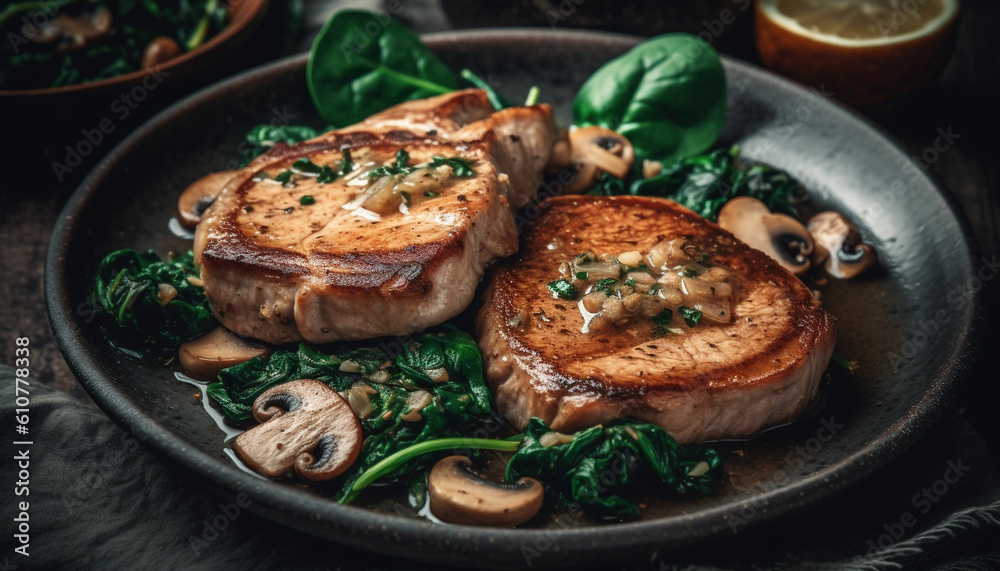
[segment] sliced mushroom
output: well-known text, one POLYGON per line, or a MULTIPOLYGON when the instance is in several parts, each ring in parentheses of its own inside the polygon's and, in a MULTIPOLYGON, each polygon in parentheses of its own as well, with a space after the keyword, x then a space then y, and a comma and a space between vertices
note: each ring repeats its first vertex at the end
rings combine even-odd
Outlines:
POLYGON ((194 379, 206 382, 215 380, 221 370, 238 364, 259 356, 269 355, 273 350, 265 345, 241 338, 224 327, 219 326, 203 336, 180 345, 178 358, 183 372, 194 379))
POLYGON ((514 483, 501 483, 484 479, 470 470, 471 462, 466 456, 455 455, 447 457, 438 462, 431 471, 429 478, 430 506, 432 513, 441 520, 456 524, 509 527, 527 522, 537 514, 543 503, 544 493, 541 483, 533 478, 522 478, 514 483))
POLYGON ((790 216, 771 213, 765 204, 758 199, 747 196, 739 196, 728 201, 719 212, 718 224, 746 244, 767 254, 785 268, 797 276, 803 275, 811 266, 809 257, 814 249, 813 239, 806 227, 790 216))
POLYGON ((58 52, 69 51, 84 48, 95 40, 104 37, 111 31, 112 17, 111 11, 106 8, 100 8, 91 14, 85 13, 76 16, 61 14, 37 28, 32 24, 26 24, 24 30, 25 36, 29 37, 34 43, 48 43, 59 42, 56 48, 58 52))
POLYGON ((144 69, 153 68, 172 59, 181 53, 181 49, 177 42, 172 38, 167 36, 159 36, 150 41, 145 47, 142 60, 142 65, 144 69))
POLYGON ((814 240, 816 247, 813 258, 815 265, 823 264, 826 271, 832 276, 842 279, 852 279, 877 263, 877 253, 871 246, 864 244, 859 231, 843 216, 837 212, 827 211, 815 215, 808 221, 808 229, 814 240))
POLYGON ((266 391, 254 401, 253 416, 261 423, 239 435, 234 442, 233 448, 240 459, 256 472, 269 477, 277 477, 288 473, 293 469, 308 480, 319 481, 331 479, 346 471, 355 461, 361 448, 362 438, 361 426, 350 406, 337 392, 318 380, 300 379, 276 386, 266 391))
POLYGON ((206 209, 212 204, 219 193, 238 171, 221 171, 204 175, 186 188, 180 196, 178 203, 178 218, 182 225, 190 229, 195 228, 200 221, 206 209))
POLYGON ((571 155, 570 160, 577 172, 572 182, 565 187, 564 193, 578 193, 587 189, 605 172, 619 178, 624 178, 633 164, 635 157, 634 148, 627 138, 611 130, 596 125, 571 129, 568 136, 571 155))

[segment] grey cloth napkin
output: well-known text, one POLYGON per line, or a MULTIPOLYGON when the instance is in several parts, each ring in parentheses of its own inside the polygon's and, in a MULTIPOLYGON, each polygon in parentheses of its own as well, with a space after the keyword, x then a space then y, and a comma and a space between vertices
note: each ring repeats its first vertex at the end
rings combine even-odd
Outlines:
MULTIPOLYGON (((18 415, 13 369, 0 368, 0 478, 2 494, 0 569, 289 569, 344 571, 368 569, 440 569, 434 566, 393 559, 330 543, 278 525, 251 513, 238 501, 215 497, 179 469, 161 461, 99 411, 29 379, 28 434, 17 435, 18 415), (28 557, 14 550, 23 545, 17 536, 20 524, 27 523, 28 557), (27 518, 21 515, 20 502, 28 502, 27 518), (28 488, 28 495, 16 495, 17 488, 28 488)), ((984 442, 958 413, 951 413, 907 453, 837 499, 761 530, 726 537, 681 553, 660 554, 633 568, 656 570, 767 569, 1000 569, 1000 476, 984 442)))

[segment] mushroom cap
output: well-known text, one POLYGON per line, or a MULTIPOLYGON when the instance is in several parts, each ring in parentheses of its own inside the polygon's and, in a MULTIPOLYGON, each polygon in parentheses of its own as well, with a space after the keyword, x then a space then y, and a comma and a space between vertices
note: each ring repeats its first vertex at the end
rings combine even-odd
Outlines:
POLYGON ((189 229, 195 228, 200 221, 205 211, 214 201, 217 196, 238 171, 221 171, 207 174, 193 182, 183 191, 178 200, 178 219, 183 226, 189 229))
POLYGON ((241 338, 224 327, 220 326, 202 336, 181 345, 178 354, 178 359, 184 373, 190 377, 200 381, 210 382, 216 379, 220 371, 259 356, 269 355, 273 350, 268 346, 241 338))
POLYGON ((824 263, 824 269, 832 276, 841 279, 852 279, 877 264, 877 253, 871 246, 864 244, 859 231, 842 214, 832 211, 825 211, 815 215, 808 221, 808 229, 816 244, 814 264, 824 263))
POLYGON ((276 477, 288 474, 292 469, 308 480, 319 481, 331 479, 341 474, 353 464, 360 452, 362 441, 362 429, 357 417, 348 403, 338 393, 321 381, 310 379, 301 379, 275 386, 261 394, 254 402, 253 415, 261 423, 239 435, 232 446, 239 458, 256 472, 269 477, 276 477))
POLYGON ((564 189, 565 193, 577 193, 585 190, 605 172, 622 179, 626 176, 635 159, 634 148, 627 138, 609 129, 597 126, 588 126, 570 129, 568 137, 570 149, 570 162, 578 170, 574 180, 564 189))
POLYGON ((540 482, 533 478, 522 478, 514 483, 499 483, 482 478, 470 471, 471 461, 465 456, 456 455, 443 458, 432 468, 429 478, 430 508, 435 516, 446 522, 468 525, 509 527, 525 523, 537 514, 543 503, 544 491, 540 482))
POLYGON ((717 224, 748 245, 764 252, 793 274, 799 276, 809 270, 811 263, 809 258, 815 247, 813 239, 806 227, 793 217, 778 213, 772 213, 764 203, 755 198, 747 196, 738 196, 728 201, 719 212, 717 224))

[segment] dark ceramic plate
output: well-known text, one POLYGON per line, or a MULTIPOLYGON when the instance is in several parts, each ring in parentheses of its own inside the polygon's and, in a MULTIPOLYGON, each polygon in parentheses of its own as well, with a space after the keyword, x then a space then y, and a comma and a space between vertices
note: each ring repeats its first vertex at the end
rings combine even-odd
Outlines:
MULTIPOLYGON (((303 486, 262 480, 239 470, 223 452, 223 435, 194 397, 192 387, 176 381, 167 368, 143 367, 108 347, 87 300, 95 267, 103 254, 122 247, 185 250, 191 245, 172 236, 167 227, 179 190, 204 173, 236 165, 243 134, 256 123, 289 121, 319 124, 305 89, 305 57, 299 56, 240 75, 181 101, 139 129, 109 155, 72 196, 53 234, 45 277, 50 318, 66 358, 90 395, 114 421, 141 437, 152 449, 197 474, 205 484, 225 494, 249 493, 254 511, 308 533, 378 552, 432 561, 499 566, 567 566, 579 562, 621 561, 623 553, 639 556, 711 539, 716 541, 805 509, 835 495, 901 452, 932 424, 959 383, 975 347, 979 298, 965 292, 975 273, 976 258, 969 233, 951 199, 892 142, 866 122, 823 96, 743 63, 725 59, 730 89, 730 115, 720 145, 740 144, 745 157, 786 168, 807 185, 815 208, 832 208, 849 215, 879 252, 883 270, 861 281, 823 286, 824 305, 840 320, 837 354, 860 363, 858 373, 830 382, 821 405, 795 425, 771 431, 750 441, 718 444, 727 463, 727 480, 718 497, 679 503, 639 491, 634 498, 648 505, 639 521, 601 524, 571 513, 554 514, 524 529, 485 529, 431 524, 392 500, 368 507, 342 506, 303 486)), ((454 70, 469 66, 515 100, 537 83, 545 100, 555 104, 561 124, 569 124, 569 103, 576 89, 599 65, 635 44, 635 38, 602 34, 525 31, 478 31, 431 36, 426 40, 454 70)))

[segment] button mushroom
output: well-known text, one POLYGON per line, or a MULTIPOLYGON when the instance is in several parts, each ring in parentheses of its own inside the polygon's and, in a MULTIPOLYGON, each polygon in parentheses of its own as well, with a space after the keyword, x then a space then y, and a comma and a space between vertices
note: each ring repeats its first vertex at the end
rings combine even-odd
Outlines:
POLYGON ((185 228, 194 229, 200 221, 206 209, 212 204, 219 193, 238 171, 221 171, 204 175, 186 188, 180 196, 178 203, 178 219, 185 228))
POLYGON ((718 224, 746 244, 767 254, 786 269, 798 276, 803 275, 811 266, 809 257, 814 249, 814 241, 807 228, 791 216, 771 213, 765 204, 756 198, 745 196, 739 196, 728 201, 719 212, 718 224))
POLYGON ((362 441, 362 431, 359 421, 348 403, 337 392, 318 380, 300 379, 273 387, 262 394, 254 401, 253 416, 261 423, 239 435, 234 442, 233 448, 240 459, 256 472, 269 477, 276 477, 289 473, 293 467, 296 472, 307 479, 315 481, 329 480, 341 474, 353 464, 359 453, 362 441))
POLYGON ((513 483, 500 483, 484 479, 470 470, 471 462, 467 457, 457 455, 444 458, 432 468, 429 478, 430 510, 435 516, 446 522, 469 525, 510 527, 527 522, 535 516, 542 506, 544 493, 541 483, 532 478, 523 478, 513 483))
POLYGON ((813 262, 818 265, 825 263, 824 268, 832 276, 842 279, 854 278, 876 264, 877 260, 877 253, 871 246, 864 244, 859 231, 843 216, 837 212, 827 211, 815 215, 808 221, 808 229, 815 242, 816 248, 813 262))
POLYGON ((145 47, 142 60, 142 66, 144 69, 153 68, 172 59, 181 53, 181 49, 177 42, 172 38, 167 36, 159 36, 150 41, 145 47))
POLYGON ((269 355, 272 351, 270 347, 242 338, 221 326, 200 337, 182 344, 179 349, 178 359, 184 373, 194 379, 207 382, 215 380, 221 370, 249 360, 255 357, 269 355))
POLYGON ((577 172, 572 182, 566 186, 564 193, 576 193, 583 192, 599 179, 602 173, 606 172, 618 178, 625 178, 635 159, 634 148, 627 138, 611 130, 596 126, 589 126, 570 129, 568 137, 570 152, 570 162, 577 172))
POLYGON ((33 24, 25 24, 24 35, 36 43, 48 43, 59 42, 56 47, 57 52, 69 51, 84 48, 95 40, 104 37, 111 31, 112 13, 106 8, 100 8, 91 14, 84 13, 77 16, 61 14, 36 28, 33 24))

